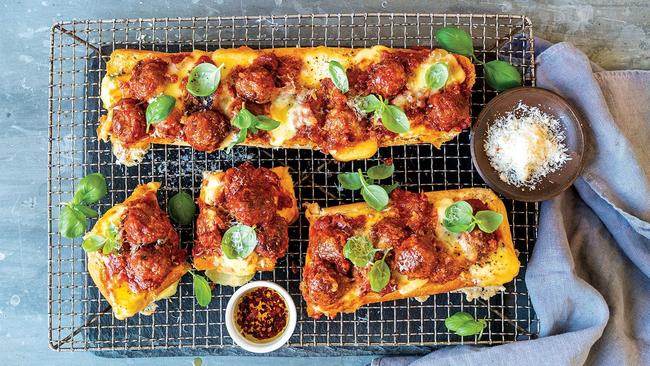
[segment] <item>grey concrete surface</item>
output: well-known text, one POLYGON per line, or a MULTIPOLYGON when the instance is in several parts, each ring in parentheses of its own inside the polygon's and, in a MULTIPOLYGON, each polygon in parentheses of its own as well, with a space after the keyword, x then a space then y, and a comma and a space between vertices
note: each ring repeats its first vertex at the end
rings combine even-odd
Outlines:
MULTIPOLYGON (((47 345, 47 257, 46 236, 47 117, 49 30, 53 22, 67 19, 226 15, 254 15, 341 12, 388 12, 511 13, 528 15, 533 21, 536 35, 555 41, 570 41, 607 69, 650 68, 650 1, 602 0, 577 1, 567 0, 537 2, 529 1, 457 1, 453 2, 431 1, 271 1, 180 0, 138 1, 69 1, 47 0, 16 1, 4 0, 0 6, 0 159, 0 330, 0 365, 68 365, 72 364, 101 365, 191 365, 192 358, 144 359, 115 360, 99 358, 89 353, 57 353, 50 351, 47 345)), ((223 357, 204 359, 204 365, 304 365, 318 363, 324 365, 364 365, 372 357, 350 357, 318 359, 284 359, 223 357)))

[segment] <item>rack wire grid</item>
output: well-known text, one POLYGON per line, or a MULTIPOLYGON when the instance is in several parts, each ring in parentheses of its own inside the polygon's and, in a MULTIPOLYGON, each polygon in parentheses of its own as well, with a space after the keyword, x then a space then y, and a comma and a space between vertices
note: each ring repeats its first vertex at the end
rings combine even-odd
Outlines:
MULTIPOLYGON (((359 194, 343 191, 337 185, 336 174, 372 166, 391 156, 395 166, 394 181, 412 192, 485 186, 471 163, 468 130, 438 150, 428 144, 382 148, 374 158, 363 161, 340 163, 317 151, 238 147, 230 154, 223 152, 208 154, 177 146, 153 146, 143 162, 136 166, 127 168, 116 163, 109 144, 98 141, 95 132, 100 114, 104 114, 99 96, 100 81, 105 72, 105 63, 114 49, 127 48, 176 52, 194 49, 211 50, 245 45, 254 48, 331 46, 336 47, 368 47, 378 44, 394 47, 436 47, 434 32, 443 26, 456 25, 472 34, 478 59, 485 62, 500 57, 518 65, 526 85, 535 85, 532 25, 527 17, 508 15, 423 14, 322 14, 318 15, 255 16, 66 21, 53 25, 51 35, 49 111, 48 190, 49 287, 48 304, 50 347, 56 350, 146 350, 190 347, 220 349, 234 346, 224 326, 225 306, 234 289, 217 285, 210 306, 204 309, 194 302, 190 275, 183 277, 177 293, 168 300, 161 300, 154 316, 137 315, 124 321, 117 320, 88 274, 80 239, 63 239, 56 229, 63 202, 69 201, 80 178, 91 172, 101 171, 107 178, 109 193, 96 207, 102 212, 125 199, 137 184, 156 180, 163 184, 158 199, 164 208, 169 197, 180 190, 191 191, 197 197, 203 171, 225 169, 249 160, 259 167, 289 166, 294 182, 299 204, 317 202, 324 207, 359 201, 359 194)), ((297 305, 299 317, 296 329, 288 344, 292 348, 344 347, 353 350, 381 346, 377 352, 389 353, 398 346, 432 346, 467 343, 492 345, 536 337, 540 328, 523 281, 531 247, 536 239, 538 204, 506 200, 513 237, 522 266, 519 276, 489 301, 477 300, 467 302, 459 292, 434 295, 424 302, 408 299, 367 305, 352 314, 344 314, 330 320, 309 318, 298 287, 308 240, 308 221, 302 216, 290 229, 289 252, 273 272, 257 273, 256 279, 272 280, 288 289, 297 305), (489 325, 482 336, 460 337, 445 329, 444 319, 458 311, 466 311, 478 318, 486 318, 489 325)), ((472 94, 472 115, 476 116, 480 110, 496 93, 486 86, 482 66, 477 64, 477 81, 472 94)), ((194 227, 178 227, 183 244, 189 247, 193 240, 194 227)))

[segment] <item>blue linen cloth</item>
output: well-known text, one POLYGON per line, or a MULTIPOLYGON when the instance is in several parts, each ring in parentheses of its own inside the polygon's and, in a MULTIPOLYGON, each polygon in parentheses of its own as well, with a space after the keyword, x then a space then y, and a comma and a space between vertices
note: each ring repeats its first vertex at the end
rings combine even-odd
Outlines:
POLYGON ((586 56, 568 43, 551 44, 537 39, 537 86, 557 92, 579 109, 587 121, 585 168, 571 189, 541 205, 538 239, 534 247, 525 277, 533 305, 540 320, 540 339, 492 347, 465 346, 445 348, 422 357, 384 357, 373 360, 372 366, 495 365, 577 365, 586 364, 609 365, 650 365, 650 71, 604 71, 596 65, 591 64, 586 56))

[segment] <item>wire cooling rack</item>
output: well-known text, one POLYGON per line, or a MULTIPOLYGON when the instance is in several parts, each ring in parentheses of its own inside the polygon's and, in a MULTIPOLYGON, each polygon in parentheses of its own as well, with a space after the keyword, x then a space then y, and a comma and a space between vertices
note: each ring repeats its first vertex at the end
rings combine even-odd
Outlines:
MULTIPOLYGON (((184 147, 154 146, 140 165, 129 168, 116 164, 108 144, 98 141, 95 132, 100 114, 104 114, 99 97, 99 86, 109 54, 116 48, 150 49, 171 52, 247 45, 253 48, 326 46, 365 47, 380 44, 394 47, 435 46, 434 33, 440 26, 455 25, 467 30, 473 36, 477 59, 487 61, 500 57, 518 64, 527 86, 535 84, 532 26, 527 17, 507 15, 418 14, 341 14, 323 15, 95 20, 61 22, 52 27, 50 71, 48 178, 49 301, 49 345, 56 350, 147 350, 189 348, 232 349, 233 344, 224 326, 225 305, 233 291, 230 287, 215 287, 211 306, 203 309, 194 302, 190 275, 183 277, 178 293, 166 301, 161 301, 154 316, 137 315, 125 321, 116 320, 86 271, 85 256, 79 241, 62 238, 56 230, 62 202, 69 201, 79 179, 90 172, 101 171, 107 178, 110 194, 98 204, 100 213, 125 199, 137 184, 152 181, 162 182, 159 198, 162 205, 178 190, 191 190, 196 198, 204 170, 226 169, 248 160, 259 166, 289 166, 300 204, 317 201, 321 206, 331 206, 360 200, 357 194, 339 190, 335 174, 375 165, 380 159, 392 157, 396 168, 393 179, 409 190, 424 191, 480 186, 485 185, 471 164, 468 130, 438 150, 428 145, 382 148, 376 157, 365 161, 338 163, 321 153, 309 150, 265 149, 238 147, 231 153, 204 154, 184 147)), ((467 303, 461 293, 449 293, 432 296, 423 303, 410 299, 367 305, 355 313, 340 315, 333 320, 308 318, 299 290, 302 266, 308 238, 308 223, 303 216, 291 227, 289 252, 273 272, 259 273, 255 278, 272 280, 288 289, 298 306, 299 321, 285 351, 331 347, 353 351, 372 348, 376 352, 390 353, 398 346, 430 346, 465 343, 497 344, 533 338, 537 335, 539 326, 523 279, 531 247, 536 237, 538 205, 506 200, 513 236, 522 266, 519 276, 506 286, 506 290, 487 301, 477 300, 467 303), (489 325, 482 337, 460 337, 447 332, 443 319, 460 310, 488 320, 489 325)), ((486 87, 482 66, 477 65, 477 82, 472 95, 473 117, 496 93, 486 87)), ((194 227, 179 228, 184 245, 192 245, 194 227)))

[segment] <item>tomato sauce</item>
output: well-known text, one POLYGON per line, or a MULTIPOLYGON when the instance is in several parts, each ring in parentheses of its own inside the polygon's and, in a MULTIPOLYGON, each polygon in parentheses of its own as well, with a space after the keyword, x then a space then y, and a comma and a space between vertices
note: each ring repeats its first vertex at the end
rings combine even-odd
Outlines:
POLYGON ((179 237, 172 225, 168 216, 158 205, 155 194, 149 192, 146 196, 127 203, 127 208, 121 226, 122 244, 118 251, 103 257, 109 275, 120 277, 128 283, 130 289, 135 292, 148 291, 158 288, 164 281, 173 268, 186 260, 187 254, 180 246, 179 237))

